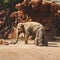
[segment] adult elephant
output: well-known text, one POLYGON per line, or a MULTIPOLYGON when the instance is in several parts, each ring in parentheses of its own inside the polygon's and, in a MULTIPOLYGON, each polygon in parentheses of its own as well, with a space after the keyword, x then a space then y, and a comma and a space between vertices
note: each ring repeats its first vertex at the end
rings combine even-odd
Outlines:
MULTIPOLYGON (((43 39, 43 37, 44 33, 42 33, 46 30, 45 29, 42 24, 41 24, 37 22, 27 22, 25 23, 19 23, 17 27, 16 34, 17 32, 16 36, 16 40, 15 43, 17 43, 19 38, 19 34, 23 32, 24 33, 25 43, 26 44, 28 44, 28 38, 31 34, 34 38, 35 37, 38 30, 39 29, 41 33, 40 38, 41 36, 42 41, 43 39)), ((38 37, 37 36, 37 38, 38 38, 38 37)))

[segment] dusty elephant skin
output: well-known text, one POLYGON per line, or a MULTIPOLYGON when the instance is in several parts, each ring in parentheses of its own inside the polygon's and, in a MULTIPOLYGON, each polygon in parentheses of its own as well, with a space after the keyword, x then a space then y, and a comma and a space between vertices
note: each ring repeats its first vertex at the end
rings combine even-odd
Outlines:
POLYGON ((36 33, 35 43, 38 47, 38 45, 43 46, 48 46, 48 42, 46 38, 45 29, 43 29, 39 28, 36 33))
MULTIPOLYGON (((34 38, 36 35, 36 33, 38 29, 46 30, 44 29, 46 28, 42 27, 44 26, 37 22, 27 22, 25 23, 19 23, 17 27, 16 34, 16 42, 14 43, 17 43, 19 38, 19 34, 23 32, 24 33, 25 43, 26 44, 28 44, 28 38, 31 34, 34 38)), ((40 30, 40 33, 41 31, 43 35, 43 31, 40 30)), ((43 37, 41 36, 40 36, 41 38, 43 37)))

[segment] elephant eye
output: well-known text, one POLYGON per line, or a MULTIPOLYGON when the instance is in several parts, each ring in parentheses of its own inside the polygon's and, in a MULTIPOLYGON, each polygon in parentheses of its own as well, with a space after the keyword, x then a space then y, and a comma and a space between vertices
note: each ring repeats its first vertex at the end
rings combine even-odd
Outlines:
POLYGON ((17 29, 20 30, 20 28, 17 29))

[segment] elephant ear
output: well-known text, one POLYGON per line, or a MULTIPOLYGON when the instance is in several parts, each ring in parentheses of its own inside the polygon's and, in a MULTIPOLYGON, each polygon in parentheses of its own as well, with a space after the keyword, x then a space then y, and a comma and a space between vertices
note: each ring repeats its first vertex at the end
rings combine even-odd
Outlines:
POLYGON ((21 27, 24 28, 24 25, 22 24, 21 23, 21 27))
POLYGON ((24 24, 21 24, 21 28, 23 29, 23 32, 25 32, 24 24))

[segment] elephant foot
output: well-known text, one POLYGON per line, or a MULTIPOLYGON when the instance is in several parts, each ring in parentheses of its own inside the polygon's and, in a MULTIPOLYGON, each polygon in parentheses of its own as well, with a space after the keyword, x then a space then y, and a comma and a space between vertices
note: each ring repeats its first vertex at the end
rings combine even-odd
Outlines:
POLYGON ((38 46, 39 45, 37 41, 36 46, 38 46))
POLYGON ((47 42, 42 45, 44 46, 48 46, 48 42, 47 42))
POLYGON ((43 46, 48 46, 48 44, 44 44, 43 46))
POLYGON ((46 43, 45 46, 48 46, 48 43, 46 43))
POLYGON ((38 44, 35 45, 38 46, 38 44))
POLYGON ((28 44, 27 40, 26 42, 25 40, 25 44, 28 44))

